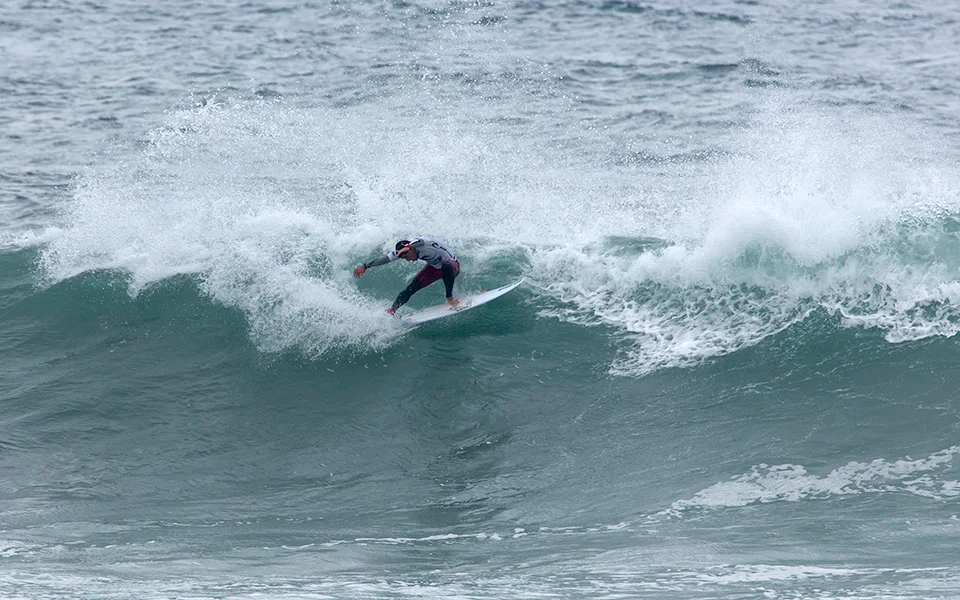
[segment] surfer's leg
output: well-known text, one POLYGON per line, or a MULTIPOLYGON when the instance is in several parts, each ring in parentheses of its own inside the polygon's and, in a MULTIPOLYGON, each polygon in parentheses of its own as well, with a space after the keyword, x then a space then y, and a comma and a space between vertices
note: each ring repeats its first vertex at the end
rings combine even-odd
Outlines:
POLYGON ((421 269, 406 288, 400 293, 393 304, 392 309, 395 310, 404 304, 409 301, 410 297, 420 289, 429 285, 441 277, 440 270, 428 265, 421 269))
POLYGON ((402 290, 395 300, 392 306, 392 310, 395 311, 401 306, 408 302, 411 296, 421 287, 417 278, 414 278, 407 287, 402 290))
POLYGON ((453 287, 455 278, 458 276, 460 271, 459 262, 454 260, 455 261, 444 261, 440 269, 443 281, 445 286, 446 298, 452 298, 453 287))

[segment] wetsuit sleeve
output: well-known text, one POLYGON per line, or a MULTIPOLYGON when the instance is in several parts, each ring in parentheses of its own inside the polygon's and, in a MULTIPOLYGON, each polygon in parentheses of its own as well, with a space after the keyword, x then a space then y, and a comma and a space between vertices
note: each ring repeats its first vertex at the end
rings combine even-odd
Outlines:
POLYGON ((364 263, 364 268, 370 268, 380 266, 396 260, 398 257, 395 251, 392 251, 368 263, 364 263))
POLYGON ((456 276, 453 265, 450 263, 445 261, 441 267, 442 278, 445 286, 446 298, 452 298, 454 282, 456 276))

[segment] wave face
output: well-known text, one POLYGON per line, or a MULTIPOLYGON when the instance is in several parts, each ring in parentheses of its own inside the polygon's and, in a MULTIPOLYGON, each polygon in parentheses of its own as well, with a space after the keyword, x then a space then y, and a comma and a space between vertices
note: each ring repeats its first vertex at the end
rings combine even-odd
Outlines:
MULTIPOLYGON (((5 53, 0 116, 10 142, 0 152, 0 342, 0 597, 217 598, 950 598, 960 596, 957 336, 960 325, 960 162, 956 142, 960 89, 942 76, 951 63, 957 10, 843 3, 813 10, 717 0, 695 7, 659 2, 497 2, 211 3, 156 7, 116 0, 99 4, 0 7, 5 53), (458 294, 526 278, 525 285, 482 309, 410 330, 384 312, 415 271, 409 263, 392 263, 354 280, 351 269, 416 234, 441 237, 461 260, 458 294)), ((437 283, 413 296, 414 310, 444 300, 437 283)))

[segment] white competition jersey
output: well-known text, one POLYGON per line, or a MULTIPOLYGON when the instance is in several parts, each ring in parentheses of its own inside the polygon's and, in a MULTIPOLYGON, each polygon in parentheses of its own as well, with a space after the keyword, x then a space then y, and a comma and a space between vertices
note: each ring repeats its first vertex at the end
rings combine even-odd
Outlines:
MULTIPOLYGON (((419 260, 423 260, 429 265, 437 269, 441 268, 442 264, 445 260, 456 260, 455 256, 449 250, 440 240, 429 238, 419 238, 414 240, 410 244, 417 253, 419 260)), ((399 259, 397 251, 391 251, 382 257, 370 263, 368 266, 377 266, 399 259)))

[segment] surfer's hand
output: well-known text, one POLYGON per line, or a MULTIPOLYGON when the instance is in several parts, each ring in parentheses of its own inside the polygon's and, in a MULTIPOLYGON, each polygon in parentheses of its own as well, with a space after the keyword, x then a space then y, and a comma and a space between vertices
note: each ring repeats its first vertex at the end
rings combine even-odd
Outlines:
POLYGON ((458 306, 461 302, 455 298, 451 297, 446 299, 449 306, 458 306))
POLYGON ((366 267, 365 265, 361 265, 357 267, 356 267, 353 272, 354 277, 359 278, 365 273, 366 267))
POLYGON ((385 311, 390 315, 395 315, 396 311, 393 307, 389 308, 385 311))

